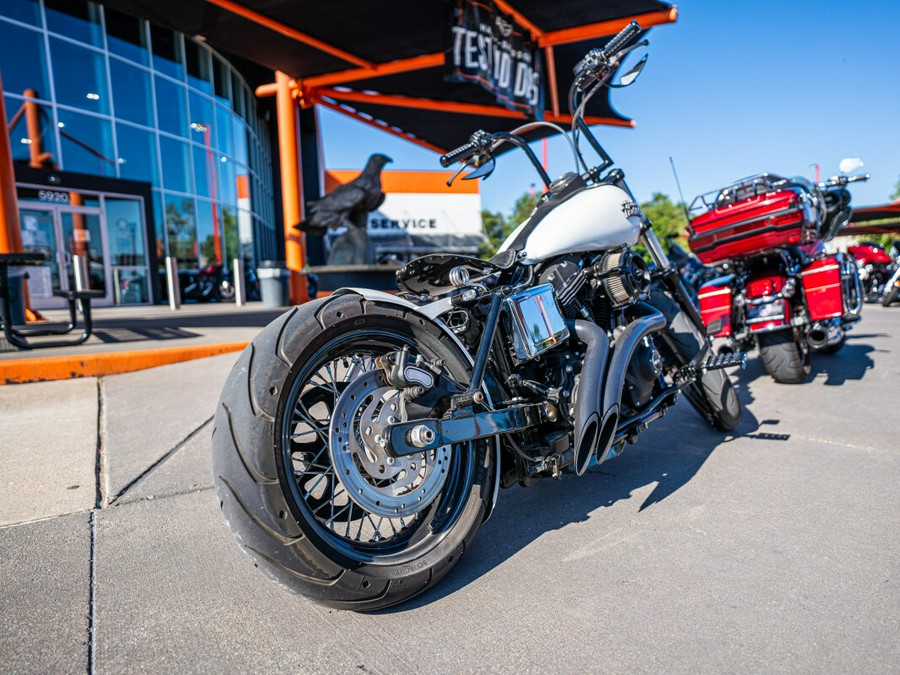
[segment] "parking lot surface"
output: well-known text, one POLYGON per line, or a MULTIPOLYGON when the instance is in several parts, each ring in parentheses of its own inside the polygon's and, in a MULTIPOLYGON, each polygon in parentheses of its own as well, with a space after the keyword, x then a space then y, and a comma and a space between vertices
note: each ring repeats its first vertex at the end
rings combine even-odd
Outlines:
POLYGON ((841 353, 813 358, 811 380, 804 385, 777 385, 754 357, 734 378, 746 409, 744 420, 733 436, 711 431, 682 401, 619 458, 575 477, 507 490, 459 564, 439 585, 407 604, 377 613, 356 614, 323 608, 274 586, 242 555, 219 514, 210 465, 211 420, 220 389, 237 353, 109 377, 0 387, 2 498, 0 502, 0 599, 0 670, 11 672, 437 672, 505 671, 526 672, 896 672, 900 661, 900 451, 897 403, 900 397, 900 307, 868 306, 841 353))

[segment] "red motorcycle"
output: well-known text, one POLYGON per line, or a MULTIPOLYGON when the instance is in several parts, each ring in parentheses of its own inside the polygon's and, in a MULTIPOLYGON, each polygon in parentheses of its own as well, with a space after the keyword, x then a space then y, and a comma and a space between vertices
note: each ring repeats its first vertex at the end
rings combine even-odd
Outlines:
POLYGON ((872 242, 863 242, 848 247, 848 253, 853 256, 859 269, 859 274, 865 293, 865 301, 870 302, 880 301, 886 289, 886 285, 894 272, 894 260, 879 244, 872 242))
POLYGON ((868 179, 868 174, 849 177, 842 175, 816 185, 802 178, 788 179, 772 174, 758 174, 695 199, 691 207, 689 246, 704 265, 722 266, 728 263, 730 274, 705 283, 698 292, 701 315, 710 335, 727 339, 722 352, 747 351, 756 346, 767 371, 779 383, 799 383, 809 374, 809 351, 831 354, 842 348, 848 326, 859 319, 864 297, 856 265, 850 255, 825 253, 824 246, 851 217, 849 183, 868 179))

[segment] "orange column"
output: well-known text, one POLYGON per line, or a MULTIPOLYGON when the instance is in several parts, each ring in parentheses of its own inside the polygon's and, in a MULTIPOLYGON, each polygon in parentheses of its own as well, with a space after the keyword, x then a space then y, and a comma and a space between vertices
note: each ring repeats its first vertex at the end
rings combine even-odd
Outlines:
POLYGON ((6 122, 7 118, 3 98, 2 80, 0 80, 0 121, 2 125, 0 132, 0 253, 22 252, 22 242, 10 141, 6 122))
POLYGON ((290 299, 292 304, 298 304, 309 300, 306 276, 303 272, 306 265, 305 252, 305 236, 296 227, 302 219, 303 211, 299 161, 299 147, 298 118, 296 104, 292 97, 291 78, 283 72, 276 71, 276 100, 282 191, 283 215, 286 265, 290 272, 290 299))

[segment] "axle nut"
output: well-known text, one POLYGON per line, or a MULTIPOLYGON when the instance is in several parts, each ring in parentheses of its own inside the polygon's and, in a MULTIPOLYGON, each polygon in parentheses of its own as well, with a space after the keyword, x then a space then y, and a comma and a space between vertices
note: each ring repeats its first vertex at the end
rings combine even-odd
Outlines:
POLYGON ((414 427, 409 431, 408 440, 414 447, 423 448, 433 443, 435 439, 435 434, 433 430, 424 424, 421 424, 414 427))

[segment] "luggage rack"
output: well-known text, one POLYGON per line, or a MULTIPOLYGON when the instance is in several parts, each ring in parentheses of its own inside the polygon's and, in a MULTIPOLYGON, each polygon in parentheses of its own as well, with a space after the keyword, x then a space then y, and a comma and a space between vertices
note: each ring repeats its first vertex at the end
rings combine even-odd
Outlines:
POLYGON ((769 193, 777 189, 790 185, 796 185, 792 181, 780 175, 768 173, 761 173, 741 179, 725 187, 702 194, 695 198, 691 204, 689 210, 691 220, 713 209, 724 207, 745 199, 769 193))

